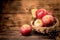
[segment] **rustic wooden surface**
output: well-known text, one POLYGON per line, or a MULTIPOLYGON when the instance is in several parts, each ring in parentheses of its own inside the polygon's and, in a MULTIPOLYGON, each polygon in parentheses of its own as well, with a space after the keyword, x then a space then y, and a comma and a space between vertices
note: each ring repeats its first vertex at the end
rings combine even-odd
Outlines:
MULTIPOLYGON (((30 12, 30 9, 36 7, 44 8, 54 13, 52 14, 59 19, 59 23, 60 21, 60 1, 58 0, 12 0, 14 1, 10 1, 6 2, 7 1, 3 2, 2 10, 3 9, 1 14, 0 15, 0 19, 1 17, 0 22, 0 40, 60 40, 60 32, 58 32, 58 35, 54 37, 53 36, 43 35, 32 31, 31 35, 27 36, 23 36, 21 35, 19 30, 21 25, 26 24, 24 23, 30 24, 31 19, 32 21, 32 16, 30 12)), ((57 29, 60 31, 60 25, 57 29)))

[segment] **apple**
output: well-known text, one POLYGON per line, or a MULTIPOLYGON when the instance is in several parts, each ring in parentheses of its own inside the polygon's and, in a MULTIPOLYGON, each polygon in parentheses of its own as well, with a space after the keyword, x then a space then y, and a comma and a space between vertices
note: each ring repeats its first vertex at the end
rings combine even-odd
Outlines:
POLYGON ((39 20, 40 19, 45 15, 48 13, 47 12, 46 10, 42 8, 43 9, 38 9, 36 12, 36 16, 39 20))
POLYGON ((48 11, 47 10, 47 15, 52 15, 52 12, 48 11))
POLYGON ((42 20, 45 26, 46 25, 52 23, 53 23, 54 19, 55 18, 51 15, 45 15, 42 19, 42 20))
POLYGON ((34 23, 34 26, 40 27, 38 26, 42 27, 43 25, 43 23, 41 19, 36 19, 34 23))
POLYGON ((36 14, 37 8, 35 8, 31 10, 32 16, 34 18, 36 18, 36 14))
POLYGON ((32 29, 32 27, 30 25, 26 24, 25 24, 21 26, 20 29, 20 33, 23 35, 27 35, 31 33, 32 29))

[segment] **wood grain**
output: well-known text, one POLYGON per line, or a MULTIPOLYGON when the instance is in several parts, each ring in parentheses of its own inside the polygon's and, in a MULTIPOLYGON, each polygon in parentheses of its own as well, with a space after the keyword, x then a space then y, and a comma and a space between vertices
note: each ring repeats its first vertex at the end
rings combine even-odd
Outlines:
MULTIPOLYGON (((2 13, 0 15, 1 20, 0 23, 0 40, 60 40, 60 32, 59 33, 58 31, 58 36, 52 37, 54 36, 43 35, 36 32, 32 31, 31 35, 27 36, 23 36, 21 35, 19 30, 20 30, 21 25, 26 24, 24 23, 29 24, 30 24, 30 21, 33 20, 32 17, 30 10, 32 8, 36 7, 40 8, 44 8, 52 12, 54 16, 58 18, 60 22, 60 0, 12 0, 14 1, 8 0, 10 1, 5 2, 7 1, 3 2, 2 6, 3 4, 2 9, 2 13)), ((60 27, 59 25, 58 30, 60 31, 60 27)))

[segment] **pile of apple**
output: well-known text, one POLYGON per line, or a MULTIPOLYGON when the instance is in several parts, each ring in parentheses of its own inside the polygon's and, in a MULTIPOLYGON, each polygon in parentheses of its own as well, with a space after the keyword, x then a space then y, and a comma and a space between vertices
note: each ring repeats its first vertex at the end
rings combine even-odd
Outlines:
MULTIPOLYGON (((47 27, 47 25, 49 25, 53 23, 54 22, 54 18, 52 14, 53 13, 51 13, 44 9, 35 9, 37 8, 31 10, 32 16, 35 20, 34 22, 34 26, 39 27, 47 27)), ((23 35, 27 35, 31 34, 32 30, 32 26, 28 24, 25 24, 21 26, 20 29, 20 33, 23 35)))
POLYGON ((53 24, 54 21, 54 17, 51 12, 48 11, 42 8, 41 9, 33 9, 31 12, 34 19, 36 20, 34 21, 34 26, 40 26, 40 27, 45 27, 46 26, 47 27, 49 25, 53 24), (36 19, 35 18, 36 18, 36 19))

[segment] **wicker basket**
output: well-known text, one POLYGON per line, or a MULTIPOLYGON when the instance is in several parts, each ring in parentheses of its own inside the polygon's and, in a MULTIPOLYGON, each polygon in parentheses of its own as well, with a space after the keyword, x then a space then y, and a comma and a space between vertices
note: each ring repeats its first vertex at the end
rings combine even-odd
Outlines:
POLYGON ((40 33, 44 33, 42 34, 47 33, 48 33, 54 30, 56 30, 56 26, 57 28, 59 26, 59 22, 58 18, 55 17, 55 21, 57 22, 54 22, 54 25, 47 27, 40 27, 34 26, 33 22, 35 22, 33 21, 35 20, 31 21, 32 28, 35 32, 36 31, 40 33))

